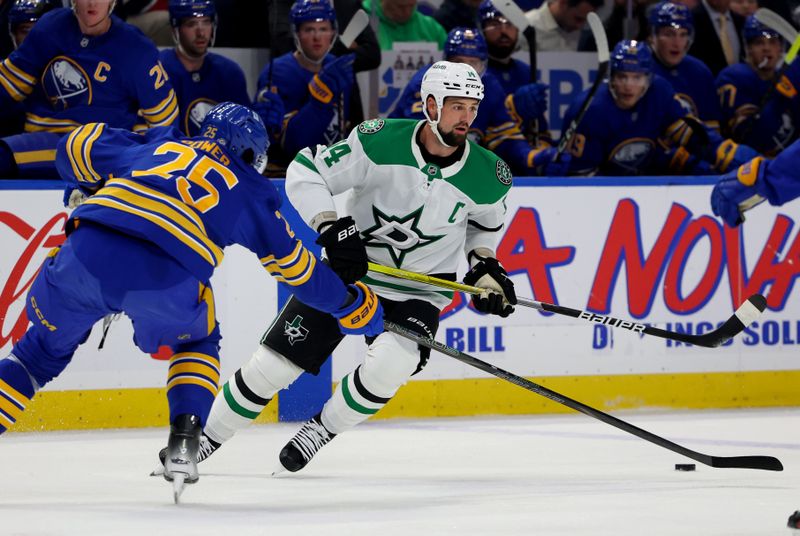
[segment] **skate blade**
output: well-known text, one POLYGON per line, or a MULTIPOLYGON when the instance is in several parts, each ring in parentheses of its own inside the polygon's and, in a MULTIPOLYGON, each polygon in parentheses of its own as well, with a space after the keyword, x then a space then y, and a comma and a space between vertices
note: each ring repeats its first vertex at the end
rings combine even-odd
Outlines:
POLYGON ((281 478, 289 476, 291 474, 282 464, 278 463, 276 467, 271 474, 271 477, 276 478, 281 478))
POLYGON ((159 465, 158 467, 151 472, 149 476, 153 477, 154 476, 163 476, 165 471, 164 467, 163 465, 159 465))
POLYGON ((173 495, 175 504, 179 504, 181 495, 185 488, 185 482, 186 474, 182 473, 173 473, 173 478, 172 482, 173 486, 173 495))

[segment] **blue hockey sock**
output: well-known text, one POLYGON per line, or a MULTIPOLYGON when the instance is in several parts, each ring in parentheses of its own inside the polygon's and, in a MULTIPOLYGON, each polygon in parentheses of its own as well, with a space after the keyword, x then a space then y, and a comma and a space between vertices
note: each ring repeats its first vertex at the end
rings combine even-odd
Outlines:
POLYGON ((0 435, 14 424, 21 415, 35 393, 35 389, 28 373, 20 363, 10 358, 0 359, 0 435))

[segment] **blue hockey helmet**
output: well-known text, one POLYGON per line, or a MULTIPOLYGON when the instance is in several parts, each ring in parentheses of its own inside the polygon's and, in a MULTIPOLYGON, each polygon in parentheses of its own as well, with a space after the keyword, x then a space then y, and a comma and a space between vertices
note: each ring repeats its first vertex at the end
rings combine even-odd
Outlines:
POLYGON ((213 0, 169 0, 168 7, 170 23, 173 28, 178 28, 184 20, 191 18, 196 18, 207 17, 211 18, 215 27, 217 22, 217 15, 215 5, 213 0))
POLYGON ((612 75, 616 72, 634 72, 652 74, 653 63, 652 56, 650 49, 644 42, 633 40, 621 40, 614 48, 611 54, 610 63, 610 71, 612 75))
POLYGON ((291 7, 289 16, 293 26, 296 30, 300 24, 307 22, 313 22, 330 21, 334 29, 337 29, 337 21, 335 12, 333 7, 328 0, 297 0, 291 7))
POLYGON ((63 6, 60 0, 16 0, 12 5, 8 13, 9 28, 13 30, 17 25, 29 22, 37 22, 48 10, 63 6))
POLYGON ((495 7, 491 0, 483 0, 480 5, 478 12, 479 16, 479 20, 482 26, 483 26, 489 21, 493 19, 502 19, 507 20, 505 16, 495 7))
POLYGON ((456 27, 449 32, 444 46, 444 55, 446 60, 454 56, 463 56, 479 58, 482 61, 486 61, 488 57, 487 45, 485 39, 477 29, 462 27, 456 27))
POLYGON ((653 7, 650 11, 648 19, 650 26, 651 34, 655 34, 659 29, 664 28, 686 29, 689 33, 691 40, 694 35, 694 29, 693 18, 690 10, 686 5, 680 4, 670 1, 663 1, 653 7))
POLYGON ((780 39, 780 34, 773 29, 761 23, 752 14, 746 18, 742 32, 744 40, 747 44, 760 37, 780 39))
POLYGON ((263 122, 258 114, 247 107, 230 102, 225 102, 216 105, 208 112, 203 121, 200 128, 201 136, 213 139, 226 148, 230 152, 241 158, 261 174, 267 166, 267 150, 269 146, 269 138, 263 122))

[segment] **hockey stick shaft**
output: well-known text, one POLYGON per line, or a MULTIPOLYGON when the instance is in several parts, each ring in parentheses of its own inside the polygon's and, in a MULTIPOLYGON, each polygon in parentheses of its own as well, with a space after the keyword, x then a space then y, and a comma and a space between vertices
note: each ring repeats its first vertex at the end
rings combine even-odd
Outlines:
MULTIPOLYGON (((719 329, 700 335, 687 334, 665 330, 644 324, 589 312, 521 297, 517 297, 517 304, 534 309, 628 330, 638 333, 710 348, 719 346, 740 332, 757 318, 767 305, 764 296, 756 294, 747 299, 732 316, 719 329)), ((385 266, 369 262, 370 271, 456 291, 477 295, 486 293, 487 289, 477 287, 396 268, 385 266)))
POLYGON ((585 115, 607 72, 610 56, 607 37, 601 19, 593 12, 588 15, 587 20, 595 40, 598 53, 598 69, 594 80, 589 92, 576 115, 563 132, 557 148, 557 152, 553 159, 556 162, 560 161, 562 155, 570 146, 577 132, 577 128, 585 115))
POLYGON ((430 338, 423 337, 414 332, 390 322, 384 322, 385 329, 413 341, 418 344, 437 351, 464 363, 565 406, 654 444, 692 459, 700 463, 713 467, 746 468, 777 471, 784 469, 778 458, 767 456, 752 456, 718 457, 700 453, 675 443, 601 411, 563 395, 527 379, 516 375, 430 338))
MULTIPOLYGON (((358 36, 362 33, 369 23, 369 19, 366 13, 363 9, 358 9, 349 22, 343 33, 339 35, 339 40, 345 48, 349 49, 355 41, 358 36)), ((339 127, 341 139, 346 138, 346 121, 344 115, 344 110, 345 104, 344 102, 345 96, 343 92, 339 97, 337 104, 337 110, 339 123, 339 127)))

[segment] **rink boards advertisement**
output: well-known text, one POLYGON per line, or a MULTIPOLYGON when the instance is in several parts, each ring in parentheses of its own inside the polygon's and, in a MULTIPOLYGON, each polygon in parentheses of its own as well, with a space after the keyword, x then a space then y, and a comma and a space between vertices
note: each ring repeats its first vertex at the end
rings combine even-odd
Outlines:
MULTIPOLYGON (((800 203, 778 208, 764 205, 748 213, 744 227, 728 229, 709 212, 710 178, 579 178, 561 179, 519 178, 507 200, 508 212, 497 250, 520 296, 681 332, 699 334, 717 328, 750 294, 761 293, 767 297, 767 309, 744 333, 718 349, 691 346, 579 319, 518 307, 516 313, 505 319, 478 314, 469 305, 469 297, 459 293, 443 313, 438 340, 516 374, 529 377, 574 398, 607 409, 638 407, 726 407, 800 404, 796 386, 800 340, 800 312, 795 285, 800 269, 800 203)), ((97 349, 103 327, 98 323, 63 375, 49 384, 37 398, 56 400, 62 410, 58 423, 33 408, 21 427, 146 426, 166 423, 165 383, 168 352, 147 356, 133 346, 131 324, 124 318, 111 324, 103 350, 97 349)), ((47 252, 62 242, 66 216, 57 182, 48 183, 7 183, 0 204, 0 244, 4 253, 0 262, 0 342, 4 355, 27 328, 24 295, 47 252)), ((379 416, 418 416, 557 411, 556 405, 441 354, 432 356, 426 368, 407 384, 379 416)), ((278 308, 278 288, 250 252, 233 246, 212 280, 222 332, 222 378, 226 379, 250 357, 278 308)), ((330 385, 362 361, 365 347, 359 339, 351 336, 335 351, 332 369, 311 388, 330 393, 330 385)), ((268 408, 265 420, 277 419, 277 408, 268 408)))

